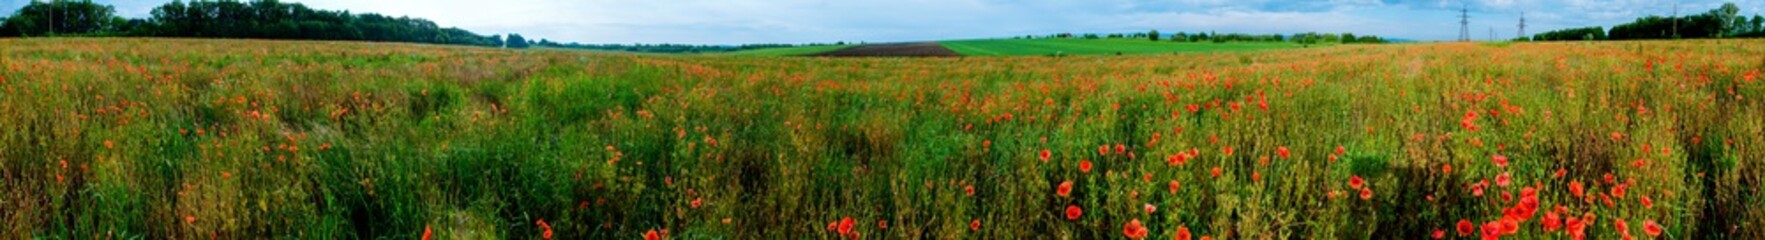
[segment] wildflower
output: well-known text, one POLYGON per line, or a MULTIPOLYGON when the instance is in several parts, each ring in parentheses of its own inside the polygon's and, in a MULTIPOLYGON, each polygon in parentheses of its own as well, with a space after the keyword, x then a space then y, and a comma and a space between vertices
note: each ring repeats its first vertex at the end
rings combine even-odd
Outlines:
POLYGON ((1073 182, 1070 180, 1063 182, 1057 186, 1057 195, 1061 197, 1068 197, 1073 187, 1073 182))
POLYGON ((1553 211, 1551 212, 1546 212, 1546 213, 1540 226, 1547 232, 1552 232, 1556 231, 1561 228, 1562 222, 1562 218, 1557 212, 1553 211))
POLYGON ((1496 185, 1498 186, 1505 187, 1510 185, 1511 181, 1511 174, 1507 172, 1503 172, 1505 173, 1499 174, 1496 178, 1496 185))
POLYGON ((423 233, 420 239, 424 240, 428 240, 432 239, 433 235, 433 233, 431 227, 427 226, 426 225, 423 233))
POLYGON ((1653 204, 1652 199, 1648 196, 1644 195, 1639 200, 1642 205, 1646 208, 1650 208, 1652 209, 1653 204))
POLYGON ((1083 210, 1079 207, 1075 205, 1069 205, 1065 210, 1065 215, 1068 220, 1078 220, 1082 215, 1083 210))
POLYGON ((1360 177, 1357 175, 1352 175, 1349 181, 1349 186, 1354 189, 1361 189, 1364 185, 1364 180, 1360 177))
POLYGON ((690 207, 695 209, 700 207, 702 204, 702 199, 700 198, 696 198, 690 202, 690 207))
POLYGON ((1290 157, 1290 152, 1288 148, 1284 146, 1279 146, 1281 147, 1277 147, 1277 154, 1280 158, 1285 159, 1290 157))
POLYGON ((1224 155, 1228 156, 1232 155, 1234 151, 1232 147, 1228 146, 1224 147, 1223 146, 1221 150, 1224 155))
POLYGON ((1143 205, 1143 209, 1149 214, 1153 213, 1157 211, 1157 207, 1154 205, 1148 203, 1143 205))
POLYGON ((1140 239, 1145 237, 1150 232, 1142 224, 1139 219, 1134 219, 1124 225, 1123 233, 1127 238, 1132 239, 1140 239))
POLYGON ((643 236, 645 240, 660 240, 661 238, 657 231, 653 229, 646 231, 643 236))
POLYGON ((1497 239, 1501 235, 1503 226, 1499 221, 1490 221, 1483 224, 1481 228, 1481 232, 1483 239, 1497 239))
POLYGON ((1081 160, 1079 164, 1079 169, 1080 169, 1082 173, 1088 173, 1091 171, 1092 167, 1092 163, 1088 160, 1081 160))
POLYGON ((1171 194, 1175 194, 1179 189, 1180 185, 1179 181, 1175 180, 1171 180, 1168 185, 1169 190, 1171 194))
POLYGON ((967 196, 973 196, 975 191, 973 186, 971 185, 966 185, 964 190, 967 196))
POLYGON ((1360 189, 1360 193, 1359 195, 1362 200, 1371 200, 1369 199, 1373 196, 1373 192, 1369 189, 1371 188, 1362 188, 1360 189))
POLYGON ((1582 183, 1578 181, 1572 181, 1569 185, 1570 192, 1576 197, 1580 198, 1585 196, 1585 190, 1582 183))
POLYGON ((836 230, 837 233, 842 236, 849 236, 854 233, 852 231, 855 226, 855 220, 849 217, 846 217, 840 220, 836 230))
POLYGON ((973 231, 977 231, 980 229, 981 225, 981 221, 977 219, 975 219, 971 221, 970 225, 970 229, 973 231))
POLYGON ((541 235, 542 239, 551 239, 553 235, 552 227, 542 219, 536 221, 536 225, 540 227, 543 231, 541 235))
POLYGON ((1179 226, 1174 234, 1173 239, 1178 240, 1190 240, 1192 236, 1190 230, 1185 226, 1179 226))
POLYGON ((1051 156, 1051 151, 1046 149, 1044 149, 1040 151, 1039 156, 1040 161, 1045 162, 1047 162, 1051 156))
POLYGON ((1438 229, 1435 229, 1432 233, 1431 237, 1434 239, 1442 239, 1446 236, 1446 232, 1442 230, 1438 229))
POLYGON ((1474 229, 1473 223, 1466 219, 1461 219, 1457 224, 1456 228, 1460 236, 1468 236, 1473 233, 1474 229))
POLYGON ((1648 220, 1643 222, 1643 229, 1646 234, 1651 237, 1658 237, 1663 231, 1661 226, 1657 224, 1655 220, 1648 220))
POLYGON ((1492 162, 1493 162, 1499 167, 1504 167, 1504 168, 1508 165, 1509 161, 1508 157, 1499 154, 1497 155, 1492 156, 1492 162))

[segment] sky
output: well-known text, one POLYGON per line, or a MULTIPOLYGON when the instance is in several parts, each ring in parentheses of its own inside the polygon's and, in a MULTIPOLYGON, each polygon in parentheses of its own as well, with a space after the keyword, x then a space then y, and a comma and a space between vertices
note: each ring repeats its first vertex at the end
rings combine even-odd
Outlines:
MULTIPOLYGON (((697 44, 887 42, 987 38, 1064 33, 1111 33, 1142 32, 1155 29, 1163 33, 1198 32, 1285 34, 1305 32, 1370 34, 1409 40, 1454 40, 1459 36, 1458 9, 1467 5, 1470 11, 1470 33, 1476 39, 1514 38, 1522 12, 1527 20, 1526 34, 1573 27, 1617 25, 1645 15, 1672 15, 1676 1, 1682 14, 1702 13, 1731 1, 1740 6, 1744 15, 1752 16, 1765 8, 1765 0, 1315 0, 1307 1, 1279 0, 281 0, 300 3, 316 9, 345 10, 424 18, 443 26, 454 26, 485 35, 515 33, 531 38, 565 42, 600 43, 676 43, 697 44)), ((93 0, 116 7, 119 14, 130 18, 147 18, 154 8, 170 0, 93 0)), ((0 9, 18 9, 30 0, 0 0, 0 9)))

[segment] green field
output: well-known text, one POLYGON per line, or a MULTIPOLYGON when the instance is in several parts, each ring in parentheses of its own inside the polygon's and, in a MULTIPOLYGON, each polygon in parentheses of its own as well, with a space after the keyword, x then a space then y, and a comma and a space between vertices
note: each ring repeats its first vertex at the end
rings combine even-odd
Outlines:
POLYGON ((853 46, 854 45, 821 45, 817 46, 803 46, 797 47, 769 48, 750 50, 739 51, 719 54, 721 55, 736 56, 794 56, 807 55, 837 50, 853 46))
POLYGON ((966 56, 1022 56, 1045 55, 1060 53, 1075 55, 1140 54, 1260 50, 1300 48, 1302 45, 1284 42, 1278 43, 1266 43, 1260 42, 1196 43, 1161 41, 1157 42, 1141 39, 983 39, 981 40, 960 40, 939 42, 944 46, 966 56))

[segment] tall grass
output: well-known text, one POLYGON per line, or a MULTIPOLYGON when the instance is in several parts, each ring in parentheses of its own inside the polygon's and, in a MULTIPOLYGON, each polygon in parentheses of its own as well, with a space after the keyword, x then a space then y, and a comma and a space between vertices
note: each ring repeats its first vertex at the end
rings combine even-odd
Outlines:
POLYGON ((1324 239, 1478 237, 1491 225, 1495 234, 1525 238, 1650 236, 1644 222, 1658 223, 1661 238, 1765 238, 1760 160, 1765 153, 1765 108, 1759 103, 1765 44, 1749 40, 1646 42, 1380 45, 1280 51, 1123 57, 879 59, 767 58, 606 54, 363 43, 152 39, 0 39, 0 203, 3 238, 442 238, 638 238, 650 233, 667 238, 1122 238, 1140 221, 1151 238, 1170 238, 1185 230, 1195 237, 1324 239), (1083 209, 1076 219, 1068 218, 1067 208, 1083 209), (1070 181, 1072 188, 1064 197, 1056 190, 1070 181), (1475 225, 1461 235, 1460 221, 1475 225))

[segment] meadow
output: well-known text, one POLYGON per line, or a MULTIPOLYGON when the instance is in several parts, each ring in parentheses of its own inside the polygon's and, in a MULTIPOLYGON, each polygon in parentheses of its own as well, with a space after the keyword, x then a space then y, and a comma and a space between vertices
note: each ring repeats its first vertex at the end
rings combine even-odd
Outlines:
POLYGON ((1288 49, 1308 47, 1300 44, 1288 42, 1227 42, 1223 43, 1152 41, 1145 39, 978 39, 976 40, 965 40, 943 41, 939 43, 965 56, 1040 56, 1061 54, 1066 55, 1164 54, 1175 53, 1221 52, 1288 49))
POLYGON ((1113 56, 914 58, 832 58, 630 54, 345 42, 110 38, 78 39, 0 39, 0 206, 0 239, 216 238, 221 239, 706 239, 847 238, 1014 239, 1290 239, 1576 238, 1765 239, 1765 199, 1759 160, 1765 159, 1764 40, 1714 40, 1488 44, 1460 43, 1357 45, 1265 51, 1113 56))

